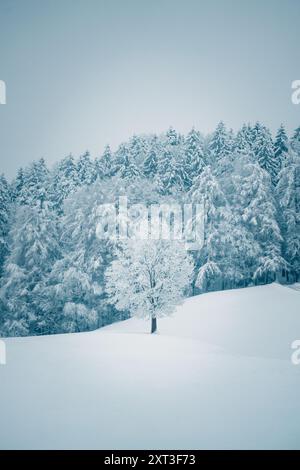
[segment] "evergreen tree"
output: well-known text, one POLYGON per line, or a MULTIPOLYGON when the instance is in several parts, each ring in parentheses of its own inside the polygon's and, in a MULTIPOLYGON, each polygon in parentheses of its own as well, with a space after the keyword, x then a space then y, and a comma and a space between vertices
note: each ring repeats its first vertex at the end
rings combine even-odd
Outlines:
POLYGON ((251 155, 253 144, 253 130, 250 124, 244 124, 240 130, 237 133, 234 143, 234 149, 237 153, 245 155, 251 155))
POLYGON ((298 281, 300 278, 300 157, 296 154, 292 154, 287 157, 286 162, 279 175, 279 180, 276 189, 277 198, 281 212, 283 236, 284 236, 283 251, 288 266, 284 273, 287 277, 287 281, 298 281))
POLYGON ((96 172, 97 178, 101 179, 109 177, 112 175, 113 157, 111 150, 109 145, 107 145, 104 150, 102 157, 96 160, 96 172))
POLYGON ((108 239, 103 239, 97 235, 97 228, 101 220, 98 209, 106 202, 111 202, 113 193, 116 189, 116 180, 113 189, 110 181, 97 182, 92 185, 78 191, 74 197, 71 195, 66 202, 64 215, 61 222, 61 231, 62 255, 60 259, 55 262, 48 278, 42 289, 43 305, 48 318, 52 318, 54 332, 74 332, 91 330, 121 318, 118 316, 114 317, 115 311, 106 305, 104 289, 104 272, 111 260, 112 254, 112 241, 108 239))
POLYGON ((96 172, 96 167, 95 163, 91 158, 89 152, 87 152, 80 156, 77 165, 77 171, 79 183, 82 185, 88 185, 92 184, 95 180, 97 175, 96 172))
POLYGON ((170 126, 166 133, 167 144, 169 145, 173 145, 175 146, 179 144, 180 142, 180 138, 176 131, 175 130, 172 126, 170 126))
POLYGON ((154 136, 151 141, 149 146, 148 153, 144 161, 143 168, 143 173, 145 177, 149 178, 153 178, 156 176, 158 169, 158 151, 159 153, 158 144, 158 140, 156 136, 154 136))
POLYGON ((53 206, 57 211, 60 215, 63 211, 63 205, 64 201, 70 194, 78 189, 79 184, 79 180, 76 163, 71 155, 66 157, 59 162, 54 169, 51 180, 50 199, 53 206))
POLYGON ((11 193, 10 188, 3 174, 0 177, 0 277, 2 274, 2 269, 5 258, 8 253, 7 239, 9 219, 11 200, 11 193))
POLYGON ((15 200, 19 200, 20 196, 24 183, 24 171, 22 167, 18 169, 16 178, 15 179, 13 182, 12 187, 12 199, 15 200))
POLYGON ((277 177, 279 170, 279 164, 275 156, 273 143, 270 131, 264 126, 257 122, 254 128, 253 134, 254 138, 253 149, 257 160, 260 166, 269 173, 274 184, 277 182, 277 177))
POLYGON ((122 178, 126 179, 131 182, 132 182, 133 179, 140 177, 140 172, 135 162, 130 156, 128 152, 127 152, 125 153, 124 153, 122 162, 120 164, 120 174, 122 178))
POLYGON ((36 294, 39 289, 39 285, 49 273, 53 263, 58 256, 59 250, 55 213, 47 208, 47 204, 34 206, 20 207, 16 209, 15 219, 9 234, 9 255, 6 260, 1 293, 1 297, 7 312, 5 327, 7 334, 15 334, 19 327, 19 335, 30 333, 35 334, 44 333, 43 323, 45 319, 41 317, 40 304, 35 305, 36 294))
POLYGON ((15 187, 15 191, 16 199, 19 204, 32 206, 37 203, 41 204, 48 199, 49 187, 49 172, 47 168, 46 164, 43 158, 39 160, 34 162, 28 167, 24 171, 21 169, 18 175, 18 178, 15 187))
POLYGON ((294 132, 294 133, 291 139, 291 146, 295 153, 299 155, 300 157, 300 125, 294 132))
POLYGON ((193 128, 188 134, 185 140, 184 148, 185 154, 185 170, 189 177, 187 189, 190 189, 193 179, 201 173, 205 165, 205 158, 203 144, 203 140, 200 133, 193 128))
POLYGON ((275 158, 277 162, 279 170, 283 167, 286 161, 288 153, 288 138, 287 136, 283 125, 281 125, 276 135, 274 146, 274 150, 275 158))
POLYGON ((209 143, 209 149, 212 161, 217 161, 230 153, 231 149, 231 144, 225 125, 223 121, 221 121, 212 135, 211 139, 209 143))
POLYGON ((136 166, 139 167, 142 165, 148 152, 148 148, 146 140, 141 136, 137 136, 135 135, 129 140, 128 151, 130 156, 130 160, 133 161, 136 166))
POLYGON ((281 255, 282 247, 282 238, 280 228, 278 223, 279 219, 275 201, 272 192, 271 180, 269 174, 262 169, 257 163, 254 164, 246 157, 240 160, 234 179, 235 183, 235 192, 234 205, 247 229, 253 236, 255 241, 259 244, 260 250, 257 260, 254 272, 250 271, 250 277, 257 282, 265 283, 275 280, 278 273, 287 265, 281 255))

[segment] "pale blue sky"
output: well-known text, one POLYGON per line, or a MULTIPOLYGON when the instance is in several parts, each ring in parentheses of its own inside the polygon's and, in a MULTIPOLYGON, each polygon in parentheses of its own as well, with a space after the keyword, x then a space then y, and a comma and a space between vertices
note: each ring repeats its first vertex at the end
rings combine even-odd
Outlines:
POLYGON ((0 142, 1 170, 11 177, 18 167, 42 156, 51 163, 70 153, 77 155, 89 149, 94 156, 102 153, 104 146, 109 142, 113 148, 134 133, 160 132, 172 125, 183 133, 194 126, 205 132, 211 131, 222 118, 229 127, 238 128, 243 122, 261 120, 274 131, 282 122, 291 130, 300 124, 300 107, 291 103, 291 81, 300 78, 300 0, 292 0, 50 0, 0 0, 0 79, 5 80, 7 87, 7 105, 0 105, 0 142))

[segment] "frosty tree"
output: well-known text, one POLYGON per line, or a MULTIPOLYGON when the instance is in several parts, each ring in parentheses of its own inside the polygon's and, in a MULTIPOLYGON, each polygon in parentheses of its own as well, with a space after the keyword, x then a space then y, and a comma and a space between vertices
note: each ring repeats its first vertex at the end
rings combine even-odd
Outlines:
POLYGON ((189 285, 193 270, 193 263, 182 243, 173 241, 159 240, 131 241, 125 243, 117 253, 117 257, 112 263, 106 274, 106 288, 109 298, 109 302, 115 305, 118 310, 128 310, 133 315, 151 319, 151 334, 157 330, 157 318, 163 316, 171 314, 177 305, 182 301, 185 288, 189 285))
POLYGON ((81 155, 80 157, 77 164, 77 171, 79 182, 82 185, 88 185, 92 184, 95 180, 97 175, 96 174, 96 168, 94 163, 90 156, 89 152, 88 151, 81 155))
POLYGON ((280 170, 284 165, 286 161, 288 154, 288 138, 286 134, 285 129, 283 125, 281 125, 276 135, 274 146, 275 157, 279 166, 280 170))

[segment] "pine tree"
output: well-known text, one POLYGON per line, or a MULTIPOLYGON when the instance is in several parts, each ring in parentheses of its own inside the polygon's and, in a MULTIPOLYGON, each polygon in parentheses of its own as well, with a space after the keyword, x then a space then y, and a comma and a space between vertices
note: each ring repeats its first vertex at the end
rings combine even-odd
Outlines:
POLYGON ((286 134, 285 129, 283 125, 281 125, 276 135, 274 146, 274 150, 275 158, 277 161, 278 166, 279 170, 283 167, 286 161, 288 153, 288 138, 286 134))
POLYGON ((15 179, 13 182, 12 187, 12 199, 15 200, 19 199, 24 183, 24 171, 22 167, 18 169, 16 178, 15 179))
POLYGON ((253 134, 254 136, 253 150, 257 160, 260 166, 270 174, 273 184, 276 184, 277 180, 277 176, 279 171, 279 165, 274 152, 274 147, 270 131, 264 126, 257 122, 254 128, 253 134))
MULTIPOLYGON (((213 174, 210 166, 206 166, 202 173, 195 179, 187 197, 188 201, 195 204, 203 203, 205 208, 204 242, 203 246, 199 252, 194 252, 195 273, 192 285, 194 291, 195 287, 201 287, 200 279, 204 281, 204 271, 212 272, 221 274, 221 267, 217 264, 218 255, 215 244, 213 240, 213 235, 219 232, 227 214, 226 207, 226 200, 222 191, 216 179, 213 174), (211 270, 208 266, 212 261, 214 268, 211 270), (200 275, 201 267, 202 270, 200 275)), ((209 284, 217 279, 206 280, 206 286, 209 287, 209 284)))
POLYGON ((162 142, 162 149, 159 155, 158 164, 158 186, 162 195, 168 195, 173 193, 185 191, 190 186, 190 177, 187 171, 187 167, 184 163, 186 159, 185 155, 184 142, 183 138, 171 127, 163 137, 162 142))
POLYGON ((88 185, 92 184, 95 180, 97 175, 96 174, 96 167, 95 163, 91 158, 89 152, 87 151, 81 156, 79 158, 77 165, 77 171, 79 182, 82 185, 88 185))
POLYGON ((47 168, 46 163, 42 157, 40 160, 33 162, 30 166, 19 172, 17 181, 15 184, 15 190, 16 200, 19 204, 32 206, 36 203, 42 204, 49 196, 49 172, 47 168))
POLYGON ((260 251, 258 255, 255 270, 250 272, 250 277, 257 282, 267 283, 276 279, 277 274, 287 265, 282 256, 282 237, 279 222, 278 212, 276 208, 276 201, 274 200, 270 175, 262 169, 257 163, 254 164, 246 157, 240 160, 240 165, 234 177, 235 184, 234 199, 234 205, 247 229, 253 235, 255 242, 259 243, 260 251))
POLYGON ((124 155, 124 156, 123 160, 120 165, 120 174, 122 178, 126 179, 131 182, 132 182, 133 179, 140 177, 140 173, 139 169, 134 161, 129 155, 127 152, 124 155))
POLYGON ((238 131, 234 142, 234 149, 237 153, 245 155, 251 155, 253 144, 253 130, 250 124, 243 124, 242 128, 238 131))
POLYGON ((37 334, 45 332, 43 326, 44 320, 41 316, 40 305, 35 305, 36 294, 39 289, 39 285, 49 273, 53 263, 59 255, 59 249, 56 225, 56 218, 53 211, 49 210, 46 203, 41 206, 38 202, 35 206, 20 207, 16 209, 15 218, 9 234, 9 255, 6 260, 1 291, 1 297, 7 311, 5 327, 7 334, 16 332, 19 324, 19 334, 37 334))
POLYGON ((76 163, 71 155, 61 160, 56 166, 53 171, 51 180, 50 197, 51 202, 53 206, 60 215, 63 211, 63 205, 64 201, 70 194, 78 189, 79 184, 79 180, 76 163))
POLYGON ((130 156, 130 160, 133 161, 136 166, 139 167, 142 165, 148 152, 148 148, 146 140, 141 136, 137 136, 135 135, 130 139, 128 147, 128 152, 130 156))
POLYGON ((112 257, 112 243, 110 239, 103 239, 97 235, 97 228, 101 221, 99 210, 104 203, 111 203, 118 182, 114 178, 113 183, 109 180, 97 181, 92 185, 81 189, 75 194, 71 195, 65 203, 65 211, 61 221, 61 235, 60 233, 62 256, 54 264, 42 291, 44 315, 52 321, 52 327, 55 332, 74 332, 91 330, 121 318, 115 315, 115 310, 107 306, 105 299, 104 287, 104 273, 112 257))
POLYGON ((3 174, 0 177, 0 277, 2 274, 2 269, 4 261, 8 253, 7 237, 8 233, 9 216, 10 212, 11 200, 11 193, 10 188, 3 174))
POLYGON ((180 137, 176 131, 171 125, 166 133, 167 143, 167 144, 176 146, 177 145, 180 143, 180 137))
POLYGON ((97 178, 101 179, 106 178, 112 176, 113 156, 109 145, 107 145, 104 150, 102 157, 97 159, 96 162, 96 172, 97 178))
POLYGON ((151 139, 151 140, 148 151, 148 154, 147 154, 143 164, 143 173, 145 177, 149 178, 153 178, 156 176, 158 169, 158 151, 159 153, 158 144, 158 140, 156 136, 151 139))
POLYGON ((300 157, 300 125, 294 132, 294 133, 291 139, 291 146, 295 153, 299 155, 300 157))
POLYGON ((213 161, 217 161, 230 153, 231 149, 230 139, 229 138, 225 125, 223 121, 221 121, 212 135, 211 139, 209 143, 209 150, 213 161))
POLYGON ((185 140, 184 148, 185 152, 185 170, 189 177, 189 181, 186 189, 190 189, 193 179, 201 173, 205 166, 205 158, 203 144, 203 140, 200 133, 193 128, 188 134, 185 140))
POLYGON ((287 281, 293 280, 297 282, 300 278, 300 157, 295 154, 290 154, 286 159, 286 163, 283 167, 279 175, 279 180, 276 189, 276 194, 280 209, 281 209, 282 225, 282 229, 284 238, 283 249, 284 256, 288 264, 287 268, 284 272, 287 276, 287 281))

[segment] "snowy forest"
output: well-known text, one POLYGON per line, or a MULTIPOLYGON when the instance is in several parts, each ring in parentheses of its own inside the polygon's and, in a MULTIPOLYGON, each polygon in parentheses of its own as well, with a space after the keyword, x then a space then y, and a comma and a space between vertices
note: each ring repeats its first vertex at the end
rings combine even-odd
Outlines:
POLYGON ((135 135, 113 152, 107 145, 102 156, 94 158, 87 152, 79 157, 67 156, 48 169, 43 158, 19 169, 13 181, 8 182, 3 174, 0 179, 0 336, 22 336, 87 331, 127 318, 134 313, 141 315, 149 308, 157 308, 160 314, 167 314, 183 295, 187 297, 209 291, 249 286, 273 282, 292 283, 300 280, 300 126, 289 137, 282 124, 274 137, 267 127, 258 122, 254 125, 246 124, 235 133, 220 122, 213 133, 205 136, 193 128, 186 136, 172 128, 160 135, 135 135), (131 203, 192 202, 205 201, 205 226, 204 243, 201 249, 188 252, 177 244, 157 241, 131 245, 110 239, 102 240, 96 236, 98 204, 110 203, 125 194, 131 203), (157 292, 157 283, 149 285, 142 275, 142 266, 151 262, 159 271, 160 304, 150 292, 157 292))

